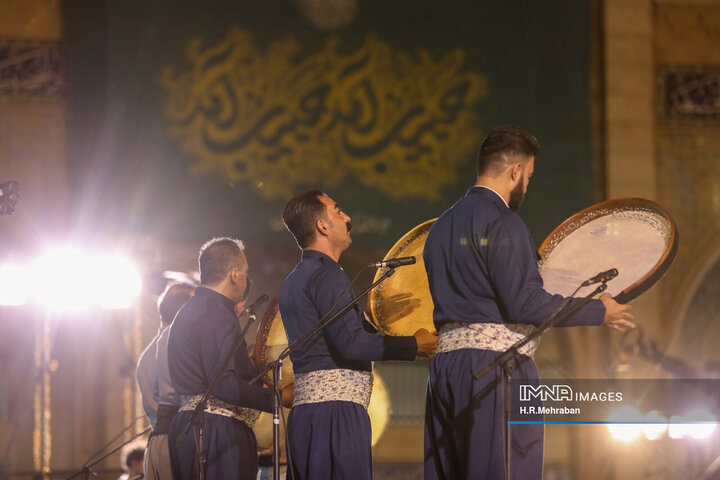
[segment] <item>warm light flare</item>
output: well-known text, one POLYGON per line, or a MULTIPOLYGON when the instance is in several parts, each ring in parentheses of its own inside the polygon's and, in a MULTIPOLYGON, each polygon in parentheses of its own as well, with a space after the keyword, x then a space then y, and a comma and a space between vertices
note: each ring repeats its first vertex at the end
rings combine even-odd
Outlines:
POLYGON ((138 269, 129 258, 117 252, 107 253, 96 252, 71 246, 60 246, 48 250, 33 262, 25 265, 17 264, 0 265, 0 305, 21 305, 30 300, 36 301, 50 311, 64 312, 84 310, 94 307, 113 309, 130 308, 140 293, 142 282, 138 269))
POLYGON ((637 439, 643 432, 643 427, 639 422, 643 421, 641 413, 633 407, 625 406, 617 409, 612 412, 608 420, 615 423, 608 423, 608 428, 612 436, 617 440, 624 442, 631 442, 637 439))
POLYGON ((22 305, 26 303, 30 295, 29 277, 27 269, 23 266, 19 264, 6 264, 0 266, 0 305, 7 306, 15 306, 22 305))

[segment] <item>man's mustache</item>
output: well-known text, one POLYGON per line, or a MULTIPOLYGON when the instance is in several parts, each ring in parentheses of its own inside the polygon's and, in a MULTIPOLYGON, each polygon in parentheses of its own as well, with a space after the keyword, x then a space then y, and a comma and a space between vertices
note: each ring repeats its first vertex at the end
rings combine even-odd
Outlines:
POLYGON ((352 225, 350 221, 348 221, 347 223, 346 221, 347 232, 349 233, 351 230, 352 229, 352 225))

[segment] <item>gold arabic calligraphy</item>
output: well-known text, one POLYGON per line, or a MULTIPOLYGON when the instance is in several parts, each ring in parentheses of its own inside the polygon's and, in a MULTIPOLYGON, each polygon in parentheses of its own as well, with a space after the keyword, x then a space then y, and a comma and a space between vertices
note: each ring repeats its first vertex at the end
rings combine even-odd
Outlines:
POLYGON ((231 182, 249 182, 265 199, 288 198, 299 184, 333 187, 349 177, 360 184, 377 189, 395 199, 410 197, 436 198, 440 189, 455 182, 457 165, 466 163, 476 147, 479 127, 475 106, 485 95, 485 78, 481 75, 461 71, 466 57, 462 51, 452 51, 436 61, 424 50, 412 57, 370 36, 361 48, 350 54, 339 53, 337 38, 328 39, 322 50, 297 61, 301 46, 292 39, 273 42, 262 55, 247 32, 235 28, 217 45, 203 48, 201 39, 192 39, 186 53, 192 64, 192 70, 177 75, 167 66, 160 80, 169 93, 165 113, 170 122, 170 135, 196 160, 192 167, 194 173, 220 172, 231 182))

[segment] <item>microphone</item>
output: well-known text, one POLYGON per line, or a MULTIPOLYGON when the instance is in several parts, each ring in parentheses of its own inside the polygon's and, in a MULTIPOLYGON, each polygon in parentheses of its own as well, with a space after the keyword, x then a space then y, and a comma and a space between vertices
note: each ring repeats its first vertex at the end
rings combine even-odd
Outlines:
POLYGON ((609 270, 602 272, 596 275, 582 283, 583 287, 591 285, 600 282, 604 283, 614 278, 618 275, 618 270, 614 268, 609 270))
POLYGON ((395 268, 400 266, 411 265, 416 263, 416 257, 410 256, 406 257, 395 258, 387 260, 374 263, 369 265, 370 268, 395 268))
POLYGON ((19 201, 20 197, 19 190, 19 184, 13 181, 10 181, 0 184, 0 216, 13 214, 15 206, 19 201))
POLYGON ((240 316, 245 313, 247 313, 251 315, 254 314, 257 308, 268 300, 270 298, 264 294, 259 297, 253 302, 249 305, 244 307, 240 314, 240 316))

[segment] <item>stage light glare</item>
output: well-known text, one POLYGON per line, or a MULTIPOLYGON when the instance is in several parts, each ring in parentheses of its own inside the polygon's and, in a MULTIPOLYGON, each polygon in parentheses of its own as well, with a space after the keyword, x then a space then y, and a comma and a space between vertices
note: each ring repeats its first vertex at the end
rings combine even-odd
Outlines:
POLYGON ((715 417, 706 411, 699 409, 695 409, 682 416, 675 416, 671 417, 668 431, 670 438, 679 439, 686 437, 691 437, 695 439, 706 439, 715 431, 717 422, 715 417))
POLYGON ((30 294, 28 269, 20 264, 12 264, 8 264, 0 265, 0 306, 18 306, 26 303, 30 294))
POLYGON ((693 422, 687 425, 689 434, 695 439, 706 439, 716 430, 716 418, 708 412, 701 409, 696 409, 687 413, 685 417, 686 421, 693 422))
POLYGON ((89 255, 74 247, 64 246, 50 249, 40 256, 35 263, 33 270, 33 277, 37 282, 37 299, 46 309, 56 311, 75 311, 89 308, 92 303, 92 289, 94 284, 98 283, 98 279, 93 276, 93 262, 89 255))
POLYGON ((688 426, 684 421, 684 418, 678 415, 670 417, 669 424, 668 434, 670 438, 675 439, 680 439, 687 435, 689 435, 688 426))
POLYGON ((98 257, 97 267, 101 276, 104 280, 101 290, 96 292, 98 303, 102 308, 113 309, 121 309, 131 307, 138 296, 140 292, 142 284, 141 277, 137 269, 130 259, 118 253, 108 254, 98 257))
POLYGON ((642 425, 638 422, 642 421, 642 416, 638 410, 632 407, 624 406, 613 411, 608 419, 609 422, 608 429, 613 438, 619 441, 628 443, 637 439, 643 432, 642 425))
POLYGON ((75 247, 58 247, 48 251, 37 260, 33 269, 33 277, 37 282, 37 299, 46 309, 61 312, 84 310, 93 307, 113 309, 130 308, 139 294, 142 284, 140 275, 137 269, 129 259, 118 253, 103 254, 80 249, 75 247))
POLYGON ((650 411, 645 417, 646 424, 643 425, 645 436, 648 440, 656 440, 665 434, 668 429, 668 419, 660 414, 658 411, 650 411))

